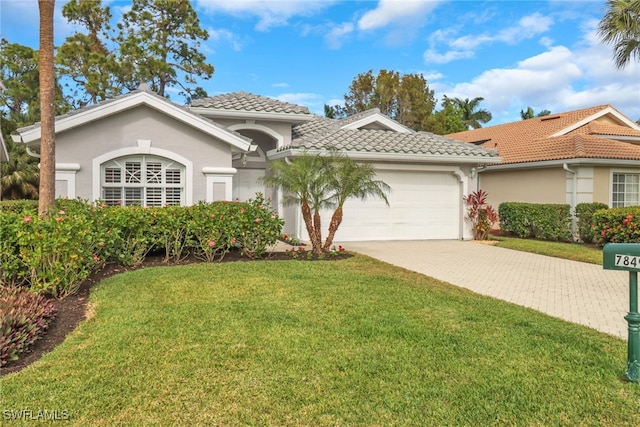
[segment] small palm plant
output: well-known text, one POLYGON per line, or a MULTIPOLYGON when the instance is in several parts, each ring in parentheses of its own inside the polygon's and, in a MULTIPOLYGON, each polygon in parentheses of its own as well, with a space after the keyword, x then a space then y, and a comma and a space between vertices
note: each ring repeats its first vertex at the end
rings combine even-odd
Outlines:
POLYGON ((479 190, 471 193, 467 196, 463 197, 464 201, 468 204, 468 218, 471 222, 475 240, 486 240, 491 229, 495 223, 499 220, 499 216, 492 206, 487 204, 486 202, 488 195, 485 191, 479 189, 479 190))

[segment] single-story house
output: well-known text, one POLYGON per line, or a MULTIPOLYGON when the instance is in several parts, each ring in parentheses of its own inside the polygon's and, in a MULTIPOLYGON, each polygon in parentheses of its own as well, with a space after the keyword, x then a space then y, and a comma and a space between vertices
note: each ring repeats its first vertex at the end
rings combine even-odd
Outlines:
MULTIPOLYGON (((466 216, 463 196, 476 189, 476 170, 501 161, 495 150, 454 141, 440 136, 412 131, 374 109, 342 120, 334 120, 312 114, 305 107, 243 92, 231 93, 197 100, 189 107, 180 106, 152 92, 147 85, 142 85, 137 91, 56 117, 56 196, 100 200, 108 204, 156 206, 194 204, 200 201, 245 200, 262 191, 285 220, 285 232, 304 240, 308 238, 297 207, 284 207, 278 190, 265 188, 258 180, 268 172, 269 161, 297 156, 303 149, 316 153, 334 145, 356 160, 374 164, 379 178, 391 186, 390 207, 380 200, 349 200, 344 209, 345 217, 336 237, 339 241, 399 239, 470 239, 472 235, 466 216)), ((36 124, 18 130, 14 140, 25 144, 34 153, 40 142, 40 125, 36 124)), ((330 212, 325 212, 327 226, 330 212)))
POLYGON ((473 145, 497 150, 503 162, 488 165, 478 170, 479 187, 489 193, 489 202, 497 208, 501 202, 519 202, 569 204, 573 209, 578 203, 600 202, 612 207, 640 205, 640 126, 610 105, 602 105, 593 107, 446 135, 451 138, 473 145))

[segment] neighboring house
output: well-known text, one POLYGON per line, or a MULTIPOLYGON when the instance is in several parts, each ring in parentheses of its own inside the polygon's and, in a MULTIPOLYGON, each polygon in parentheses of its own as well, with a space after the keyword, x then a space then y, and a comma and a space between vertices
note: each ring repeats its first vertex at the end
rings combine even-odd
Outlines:
POLYGON ((503 161, 479 170, 478 186, 489 194, 489 203, 496 207, 503 202, 519 202, 569 204, 572 208, 582 202, 602 202, 611 207, 635 206, 640 204, 640 126, 610 105, 602 105, 584 109, 534 118, 515 122, 447 135, 447 137, 488 148, 496 149, 503 161))
MULTIPOLYGON (((457 142, 431 134, 413 132, 374 109, 343 120, 333 120, 310 114, 308 108, 242 92, 231 93, 194 101, 191 107, 179 106, 152 92, 144 84, 139 90, 56 118, 56 196, 63 197, 102 200, 108 204, 156 206, 171 205, 190 205, 200 201, 245 200, 262 191, 285 220, 285 231, 304 240, 308 238, 297 207, 283 207, 281 194, 260 184, 258 179, 268 173, 269 161, 296 156, 304 149, 314 153, 335 145, 356 160, 374 163, 380 179, 391 185, 390 207, 377 200, 346 202, 344 221, 335 237, 338 241, 401 239, 449 239, 472 238, 462 197, 475 189, 475 172, 478 168, 501 161, 496 151, 457 142)), ((40 126, 36 125, 19 129, 13 140, 26 144, 31 153, 40 143, 40 126)), ((330 213, 324 213, 327 226, 330 213)))

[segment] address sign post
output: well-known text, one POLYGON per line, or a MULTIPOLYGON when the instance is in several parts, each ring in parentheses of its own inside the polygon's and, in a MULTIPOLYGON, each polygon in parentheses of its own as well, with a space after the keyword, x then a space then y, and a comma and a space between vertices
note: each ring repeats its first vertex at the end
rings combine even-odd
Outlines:
POLYGON ((603 267, 604 269, 629 271, 629 287, 630 307, 629 312, 625 317, 628 323, 628 360, 627 364, 626 377, 629 381, 636 382, 640 382, 640 313, 638 313, 638 281, 637 276, 640 269, 640 244, 620 243, 609 243, 604 246, 603 253, 603 267))

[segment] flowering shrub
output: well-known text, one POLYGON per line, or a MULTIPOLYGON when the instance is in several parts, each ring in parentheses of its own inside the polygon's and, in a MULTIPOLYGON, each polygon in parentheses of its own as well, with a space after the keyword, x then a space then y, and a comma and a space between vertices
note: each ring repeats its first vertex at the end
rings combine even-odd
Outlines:
POLYGON ((592 228, 597 237, 597 243, 601 246, 608 242, 625 243, 640 243, 640 206, 634 206, 636 207, 617 208, 605 210, 599 210, 593 214, 593 224, 592 228))
POLYGON ((486 240, 489 232, 493 226, 499 219, 498 213, 494 210, 492 206, 487 204, 486 201, 488 194, 480 189, 478 191, 470 193, 468 196, 463 197, 463 199, 467 204, 468 218, 471 222, 475 240, 486 240))
POLYGON ((27 351, 32 344, 44 333, 55 314, 55 309, 52 303, 40 295, 35 294, 21 287, 10 287, 0 286, 0 367, 11 361, 18 359, 19 355, 27 351))
POLYGON ((592 203, 580 203, 576 206, 577 226, 580 239, 585 243, 591 243, 597 238, 597 234, 594 232, 593 221, 593 216, 596 211, 603 209, 608 209, 608 205, 602 203, 594 202, 592 203))
POLYGON ((258 194, 256 198, 246 203, 232 202, 203 203, 189 207, 146 208, 130 206, 108 207, 99 202, 94 204, 79 200, 58 200, 50 218, 39 218, 35 209, 0 209, 0 277, 2 285, 25 285, 35 292, 61 298, 75 292, 83 280, 108 262, 126 266, 137 266, 152 251, 164 251, 166 262, 178 263, 191 253, 207 261, 219 260, 232 249, 236 248, 252 259, 264 256, 268 247, 276 242, 281 233, 283 221, 266 203, 262 195, 258 194))

